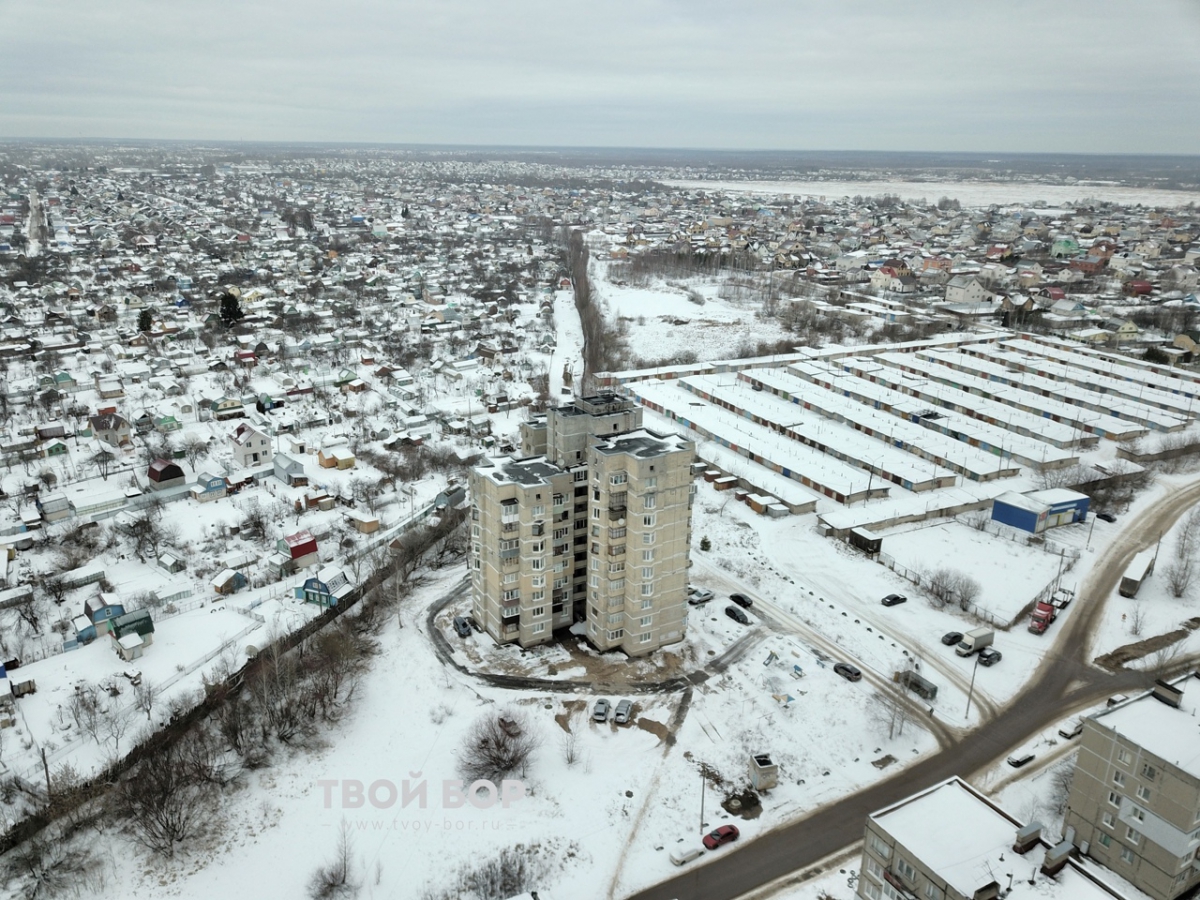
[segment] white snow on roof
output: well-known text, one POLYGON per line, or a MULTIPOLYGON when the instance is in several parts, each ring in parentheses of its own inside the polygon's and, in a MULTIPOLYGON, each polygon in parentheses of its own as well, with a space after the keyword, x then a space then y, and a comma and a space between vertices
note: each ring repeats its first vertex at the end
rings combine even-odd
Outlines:
POLYGON ((1193 777, 1200 778, 1200 719, 1196 716, 1200 705, 1200 690, 1189 695, 1186 688, 1192 679, 1174 682, 1176 687, 1185 689, 1178 709, 1161 702, 1148 693, 1130 702, 1096 715, 1097 724, 1109 728, 1161 759, 1176 766, 1193 777))

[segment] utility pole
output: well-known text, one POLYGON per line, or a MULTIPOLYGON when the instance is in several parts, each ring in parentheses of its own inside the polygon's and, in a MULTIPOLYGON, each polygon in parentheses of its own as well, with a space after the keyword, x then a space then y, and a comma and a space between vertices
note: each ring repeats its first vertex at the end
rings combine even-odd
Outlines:
POLYGON ((701 773, 702 787, 700 814, 700 832, 704 833, 704 812, 705 790, 706 786, 705 781, 705 774, 702 766, 701 765, 700 775, 701 773))
POLYGON ((973 694, 973 689, 977 670, 979 663, 979 659, 978 650, 975 653, 975 664, 972 670, 972 674, 969 691, 968 698, 964 720, 969 719, 969 715, 973 694))
POLYGON ((47 804, 49 804, 52 794, 50 774, 46 755, 46 751, 43 746, 40 751, 46 781, 47 797, 47 804))

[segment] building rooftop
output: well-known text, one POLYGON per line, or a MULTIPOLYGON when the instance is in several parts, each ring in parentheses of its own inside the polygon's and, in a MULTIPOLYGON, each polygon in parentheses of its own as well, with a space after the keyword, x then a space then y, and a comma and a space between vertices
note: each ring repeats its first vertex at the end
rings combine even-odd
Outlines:
POLYGON ((1182 770, 1193 777, 1200 778, 1200 687, 1189 695, 1186 688, 1197 676, 1193 675, 1173 682, 1174 686, 1182 691, 1179 697, 1180 706, 1176 708, 1158 699, 1150 692, 1097 714, 1093 717, 1097 724, 1110 729, 1152 754, 1182 770))
POLYGON ((687 447, 689 441, 677 435, 660 435, 647 429, 637 429, 632 431, 598 438, 594 448, 599 452, 607 454, 623 453, 642 458, 650 458, 687 447))
MULTIPOLYGON (((483 472, 497 483, 511 482, 527 486, 548 483, 550 478, 562 473, 562 469, 550 462, 543 456, 517 459, 511 457, 495 458, 490 461, 492 470, 483 472)), ((484 471, 489 467, 483 466, 484 471)))
POLYGON ((959 779, 955 777, 870 816, 927 869, 936 872, 955 891, 967 897, 994 881, 1006 900, 1112 900, 1129 896, 1114 889, 1083 866, 1071 861, 1052 878, 1039 872, 1049 846, 1043 840, 1021 856, 1012 849, 1018 832, 1025 825, 959 779))

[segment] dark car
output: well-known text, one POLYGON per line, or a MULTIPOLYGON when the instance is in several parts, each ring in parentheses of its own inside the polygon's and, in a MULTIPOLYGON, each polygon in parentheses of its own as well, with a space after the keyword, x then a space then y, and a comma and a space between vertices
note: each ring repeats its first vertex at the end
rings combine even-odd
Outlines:
POLYGON ((985 666, 991 666, 1003 659, 1001 652, 989 647, 979 651, 978 658, 979 664, 985 666))
POLYGON ((725 614, 741 624, 746 625, 750 624, 749 618, 743 610, 735 606, 727 606, 725 609, 725 614))
POLYGON ((724 825, 704 836, 702 841, 706 849, 713 850, 724 844, 732 842, 737 840, 740 834, 738 828, 733 825, 724 825))
POLYGON ((952 646, 957 644, 962 640, 963 634, 958 632, 952 631, 942 636, 941 643, 948 646, 952 646))
POLYGON ((1096 518, 1109 523, 1116 523, 1116 517, 1109 513, 1102 513, 1096 513, 1096 518))
POLYGON ((885 607, 889 607, 905 603, 907 600, 906 596, 892 593, 884 597, 881 602, 885 607))
POLYGON ((470 637, 472 630, 467 619, 461 616, 455 616, 453 622, 454 628, 457 634, 461 637, 470 637))
POLYGON ((740 593, 734 593, 730 595, 730 600, 735 603, 744 608, 750 608, 753 604, 752 600, 746 596, 740 593))
POLYGON ((833 671, 849 681, 855 682, 861 680, 862 674, 858 668, 852 665, 845 663, 838 663, 833 666, 833 671))

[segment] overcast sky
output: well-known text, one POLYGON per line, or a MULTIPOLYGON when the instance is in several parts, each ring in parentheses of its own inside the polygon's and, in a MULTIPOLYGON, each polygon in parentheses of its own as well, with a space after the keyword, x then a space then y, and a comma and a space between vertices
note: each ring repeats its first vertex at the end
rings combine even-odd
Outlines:
POLYGON ((1200 2, 1196 0, 943 0, 820 0, 426 0, 99 0, 0 0, 0 137, 85 137, 718 148, 1200 153, 1200 2))

